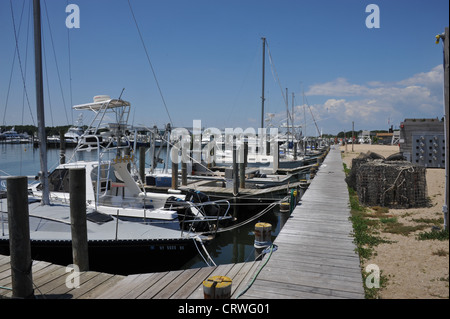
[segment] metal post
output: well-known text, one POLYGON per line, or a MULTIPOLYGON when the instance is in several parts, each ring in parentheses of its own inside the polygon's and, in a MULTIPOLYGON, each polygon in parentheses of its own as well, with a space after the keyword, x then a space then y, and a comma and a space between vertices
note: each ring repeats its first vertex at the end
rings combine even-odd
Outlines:
POLYGON ((37 112, 38 132, 40 156, 41 181, 43 188, 41 205, 50 205, 47 165, 47 151, 45 127, 44 104, 43 86, 42 63, 41 33, 41 21, 40 0, 34 0, 33 4, 34 26, 35 62, 36 88, 36 98, 37 112))
POLYGON ((145 182, 145 147, 140 147, 139 150, 139 174, 143 187, 146 183, 145 182))
POLYGON ((7 193, 8 215, 9 234, 10 256, 13 295, 13 298, 34 298, 32 274, 31 246, 30 241, 29 216, 28 206, 27 181, 27 177, 11 177, 7 179, 7 193))
POLYGON ((449 147, 449 128, 450 130, 449 121, 449 57, 449 27, 445 27, 445 33, 437 36, 437 43, 439 42, 439 38, 443 40, 444 48, 444 113, 444 119, 445 141, 445 189, 444 204, 442 209, 444 214, 444 229, 448 230, 448 199, 449 195, 448 184, 449 147))
POLYGON ((264 37, 262 37, 263 43, 263 50, 262 55, 263 53, 262 64, 262 97, 261 95, 262 103, 261 124, 261 128, 264 128, 264 103, 265 99, 264 95, 265 85, 265 46, 266 38, 264 37))
POLYGON ((88 244, 86 214, 86 183, 85 168, 74 168, 69 170, 70 209, 72 244, 73 263, 78 266, 80 271, 89 271, 88 244))
POLYGON ((286 149, 285 156, 287 156, 287 153, 289 149, 290 133, 289 124, 289 120, 290 114, 289 116, 288 98, 288 88, 286 88, 286 116, 287 114, 286 123, 286 127, 287 133, 286 137, 287 137, 286 141, 287 145, 286 149))

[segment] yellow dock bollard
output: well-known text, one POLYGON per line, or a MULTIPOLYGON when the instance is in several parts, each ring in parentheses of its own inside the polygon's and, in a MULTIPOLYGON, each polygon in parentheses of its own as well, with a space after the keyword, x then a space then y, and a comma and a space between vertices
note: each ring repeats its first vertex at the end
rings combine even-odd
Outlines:
POLYGON ((255 225, 255 232, 254 230, 255 236, 254 245, 256 248, 260 248, 264 247, 265 248, 271 245, 271 233, 272 225, 269 223, 260 222, 255 225))
POLYGON ((231 296, 232 280, 231 278, 224 276, 213 276, 202 282, 203 283, 204 299, 230 299, 231 296))
POLYGON ((280 212, 289 212, 290 210, 290 203, 288 202, 281 202, 280 205, 280 212))

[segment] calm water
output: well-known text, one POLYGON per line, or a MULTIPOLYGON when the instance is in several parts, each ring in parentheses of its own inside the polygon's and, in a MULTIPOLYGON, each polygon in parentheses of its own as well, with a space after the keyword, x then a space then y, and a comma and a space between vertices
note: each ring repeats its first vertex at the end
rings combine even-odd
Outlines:
MULTIPOLYGON (((255 260, 254 239, 254 225, 258 222, 269 222, 272 226, 272 238, 273 240, 288 217, 288 214, 279 212, 278 205, 275 208, 268 212, 258 219, 236 229, 221 234, 206 246, 207 251, 217 265, 239 262, 250 261, 255 260)), ((0 175, 8 175, 35 176, 40 170, 39 148, 33 148, 33 144, 0 144, 0 175)), ((241 205, 237 211, 237 217, 239 222, 247 219, 258 212, 263 210, 267 206, 254 204, 256 205, 241 205)), ((47 152, 48 162, 49 172, 58 165, 60 153, 59 148, 49 148, 47 152)), ((193 268, 207 266, 201 256, 196 256, 182 268, 193 268)), ((97 160, 97 153, 94 151, 89 153, 84 152, 80 160, 97 160)), ((73 149, 69 148, 65 152, 67 160, 73 153, 73 149)), ((165 159, 165 152, 163 148, 160 157, 165 159)), ((200 246, 199 247, 204 256, 205 255, 200 246)))

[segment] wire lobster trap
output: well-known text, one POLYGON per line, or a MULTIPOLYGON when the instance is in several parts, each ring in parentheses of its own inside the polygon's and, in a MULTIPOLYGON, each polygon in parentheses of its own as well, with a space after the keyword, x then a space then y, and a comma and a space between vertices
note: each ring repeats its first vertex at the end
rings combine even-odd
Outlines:
POLYGON ((421 166, 415 165, 407 161, 389 161, 378 159, 369 161, 360 164, 356 173, 356 187, 360 203, 367 206, 382 206, 394 208, 401 208, 424 207, 428 204, 426 177, 426 168, 421 166))

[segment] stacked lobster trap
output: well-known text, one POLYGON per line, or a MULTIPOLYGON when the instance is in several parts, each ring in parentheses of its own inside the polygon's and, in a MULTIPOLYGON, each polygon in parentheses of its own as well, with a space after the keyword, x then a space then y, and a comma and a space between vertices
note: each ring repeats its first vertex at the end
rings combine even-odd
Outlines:
POLYGON ((347 183, 356 190, 361 204, 368 206, 380 206, 398 208, 425 207, 428 203, 426 176, 426 168, 404 160, 399 154, 385 159, 380 155, 373 153, 362 154, 356 158, 352 160, 352 169, 347 179, 347 183))

